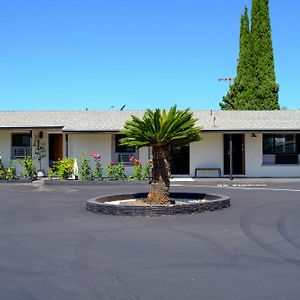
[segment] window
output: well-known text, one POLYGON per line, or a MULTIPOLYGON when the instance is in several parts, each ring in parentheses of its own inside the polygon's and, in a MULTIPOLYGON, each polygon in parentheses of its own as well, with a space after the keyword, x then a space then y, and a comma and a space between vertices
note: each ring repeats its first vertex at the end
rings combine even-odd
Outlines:
POLYGON ((123 135, 118 134, 116 135, 115 136, 115 156, 114 154, 115 159, 119 162, 122 162, 129 163, 130 161, 131 156, 136 156, 136 151, 135 147, 131 147, 125 146, 120 144, 120 139, 124 137, 123 135))
POLYGON ((296 135, 294 134, 267 134, 263 135, 263 154, 295 154, 297 153, 296 140, 296 135))
POLYGON ((263 136, 263 154, 273 154, 274 152, 274 140, 273 135, 272 135, 267 134, 263 136))
POLYGON ((300 135, 292 134, 263 134, 263 153, 266 158, 267 156, 269 161, 271 155, 273 158, 273 163, 278 164, 298 164, 298 154, 300 154, 300 146, 299 148, 300 135))
POLYGON ((115 152, 120 153, 120 152, 127 153, 131 153, 135 152, 135 147, 131 147, 125 146, 120 144, 120 139, 124 137, 123 135, 117 134, 115 137, 115 152))
POLYGON ((31 156, 30 133, 21 133, 19 134, 12 134, 12 158, 14 159, 19 158, 23 158, 27 156, 31 156))

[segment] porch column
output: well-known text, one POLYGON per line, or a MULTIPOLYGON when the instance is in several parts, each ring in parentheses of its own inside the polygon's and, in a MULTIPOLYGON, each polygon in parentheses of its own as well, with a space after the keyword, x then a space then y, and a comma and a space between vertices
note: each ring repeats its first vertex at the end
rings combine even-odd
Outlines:
POLYGON ((32 146, 32 131, 31 129, 29 133, 30 135, 30 141, 29 139, 30 143, 31 155, 32 157, 33 153, 32 149, 33 151, 32 146))
POLYGON ((68 140, 69 142, 68 135, 67 133, 65 136, 65 154, 66 158, 68 158, 68 154, 69 150, 68 152, 69 149, 68 140))
POLYGON ((232 134, 229 135, 229 141, 230 139, 229 146, 231 147, 229 147, 230 163, 230 180, 233 180, 233 151, 232 138, 232 134))

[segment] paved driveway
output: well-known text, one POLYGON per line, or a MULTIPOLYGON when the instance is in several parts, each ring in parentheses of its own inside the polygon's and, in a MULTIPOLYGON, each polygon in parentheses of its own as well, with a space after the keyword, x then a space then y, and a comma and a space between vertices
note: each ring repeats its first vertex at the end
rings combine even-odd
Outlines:
POLYGON ((114 217, 88 214, 85 209, 85 198, 113 192, 144 191, 146 187, 117 187, 111 186, 101 187, 0 185, 0 299, 9 300, 88 299, 142 299, 181 299, 229 299, 264 299, 277 300, 300 299, 300 191, 289 191, 229 189, 191 186, 172 188, 178 190, 222 193, 230 195, 233 205, 228 209, 195 215, 146 218, 140 217, 114 217))

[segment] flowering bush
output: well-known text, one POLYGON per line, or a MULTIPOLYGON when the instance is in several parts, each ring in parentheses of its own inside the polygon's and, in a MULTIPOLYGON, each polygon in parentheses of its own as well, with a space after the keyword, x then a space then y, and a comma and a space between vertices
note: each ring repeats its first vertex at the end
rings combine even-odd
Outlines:
POLYGON ((12 159, 9 163, 9 167, 8 168, 4 168, 3 164, 1 159, 2 159, 0 155, 0 180, 7 180, 18 179, 18 177, 16 173, 16 168, 14 164, 14 162, 12 159))
POLYGON ((112 179, 116 179, 117 180, 125 178, 124 170, 125 170, 124 164, 125 163, 121 162, 117 164, 113 161, 112 161, 106 165, 107 171, 107 177, 112 179))
POLYGON ((151 159, 149 160, 148 160, 142 171, 142 174, 141 179, 144 180, 150 178, 150 174, 152 170, 153 165, 153 161, 151 159))
POLYGON ((52 167, 48 169, 48 175, 51 180, 52 178, 52 177, 56 175, 58 176, 60 180, 66 180, 73 175, 73 173, 74 159, 70 158, 65 158, 54 162, 52 167))
POLYGON ((146 164, 143 169, 142 163, 139 160, 134 158, 134 156, 133 155, 130 159, 130 162, 133 163, 134 171, 134 179, 137 180, 144 180, 150 177, 151 169, 152 171, 153 164, 152 160, 148 160, 146 164))
POLYGON ((141 180, 142 178, 142 163, 138 160, 134 158, 134 157, 133 155, 130 159, 130 162, 133 163, 134 170, 133 171, 134 179, 137 180, 141 180))
POLYGON ((89 155, 91 155, 92 158, 93 156, 96 166, 94 172, 94 177, 100 180, 101 179, 103 178, 103 170, 101 162, 102 156, 102 155, 95 153, 97 152, 93 152, 89 155))

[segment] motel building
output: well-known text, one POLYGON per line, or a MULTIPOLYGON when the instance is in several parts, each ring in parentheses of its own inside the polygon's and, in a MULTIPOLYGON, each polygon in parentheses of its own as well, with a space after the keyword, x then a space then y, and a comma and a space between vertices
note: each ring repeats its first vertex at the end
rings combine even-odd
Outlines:
MULTIPOLYGON (((300 111, 210 111, 193 110, 194 117, 198 119, 197 124, 202 127, 201 135, 202 140, 183 147, 172 149, 172 175, 182 175, 194 177, 229 177, 231 169, 234 176, 239 177, 300 177, 300 111)), ((124 147, 119 144, 120 134, 125 122, 133 115, 141 117, 145 111, 121 111, 109 110, 106 111, 0 111, 0 154, 4 166, 8 167, 10 160, 20 159, 30 155, 34 156, 34 140, 37 136, 45 146, 46 155, 42 160, 42 168, 46 175, 48 167, 55 161, 64 157, 80 159, 83 153, 97 152, 103 156, 102 162, 103 166, 111 161, 124 162, 127 175, 132 175, 132 164, 128 161, 132 155, 139 159, 144 165, 151 156, 151 148, 136 149, 131 147, 124 147)))

